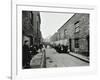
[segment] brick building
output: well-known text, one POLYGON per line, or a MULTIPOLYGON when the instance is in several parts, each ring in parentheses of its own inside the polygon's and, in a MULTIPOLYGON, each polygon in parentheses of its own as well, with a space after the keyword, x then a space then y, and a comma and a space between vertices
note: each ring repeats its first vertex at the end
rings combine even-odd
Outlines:
POLYGON ((41 36, 40 25, 41 24, 40 13, 37 11, 22 11, 22 32, 23 36, 22 34, 23 38, 23 44, 25 40, 29 40, 31 45, 39 45, 40 41, 41 43, 41 38, 42 34, 41 36))
POLYGON ((89 14, 75 13, 61 28, 59 28, 56 34, 56 35, 57 36, 53 35, 51 38, 51 39, 51 43, 53 39, 52 38, 55 38, 56 37, 56 39, 55 43, 56 42, 59 42, 59 44, 62 43, 62 45, 68 45, 68 46, 70 50, 71 51, 82 54, 88 56, 89 56, 89 14), (55 37, 52 37, 54 36, 55 36, 55 37))

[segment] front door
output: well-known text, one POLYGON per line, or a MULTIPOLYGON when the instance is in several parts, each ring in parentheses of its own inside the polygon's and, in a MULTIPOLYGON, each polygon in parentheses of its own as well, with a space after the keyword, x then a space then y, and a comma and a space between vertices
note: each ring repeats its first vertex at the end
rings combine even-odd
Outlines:
POLYGON ((69 39, 69 47, 70 51, 72 51, 71 46, 72 41, 73 40, 69 39))

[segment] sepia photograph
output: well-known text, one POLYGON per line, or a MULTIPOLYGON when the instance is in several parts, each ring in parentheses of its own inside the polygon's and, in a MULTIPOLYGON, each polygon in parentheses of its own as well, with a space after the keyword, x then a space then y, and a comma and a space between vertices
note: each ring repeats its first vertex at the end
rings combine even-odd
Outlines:
POLYGON ((89 42, 90 38, 89 29, 89 16, 91 16, 87 13, 81 13, 59 12, 41 11, 31 11, 23 10, 22 13, 22 69, 29 69, 44 68, 48 68, 67 67, 74 67, 85 66, 89 66, 90 60, 89 61, 90 57, 89 42))

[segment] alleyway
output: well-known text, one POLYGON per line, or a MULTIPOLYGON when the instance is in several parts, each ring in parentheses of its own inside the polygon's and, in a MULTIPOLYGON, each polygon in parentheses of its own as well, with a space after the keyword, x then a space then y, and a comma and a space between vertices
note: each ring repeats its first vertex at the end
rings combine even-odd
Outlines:
POLYGON ((66 53, 67 54, 63 53, 60 53, 60 54, 56 52, 56 50, 52 48, 47 48, 46 51, 46 66, 47 68, 52 67, 66 67, 79 66, 87 66, 90 64, 86 62, 85 62, 81 60, 66 53))

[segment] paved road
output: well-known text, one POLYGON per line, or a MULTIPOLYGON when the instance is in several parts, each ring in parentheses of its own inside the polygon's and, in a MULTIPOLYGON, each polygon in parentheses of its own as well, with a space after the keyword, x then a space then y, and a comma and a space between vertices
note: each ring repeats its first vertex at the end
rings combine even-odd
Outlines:
POLYGON ((47 48, 46 51, 46 66, 47 68, 52 67, 66 67, 79 66, 87 66, 90 64, 83 61, 68 54, 62 54, 64 53, 61 54, 57 53, 55 49, 51 48, 47 48))

